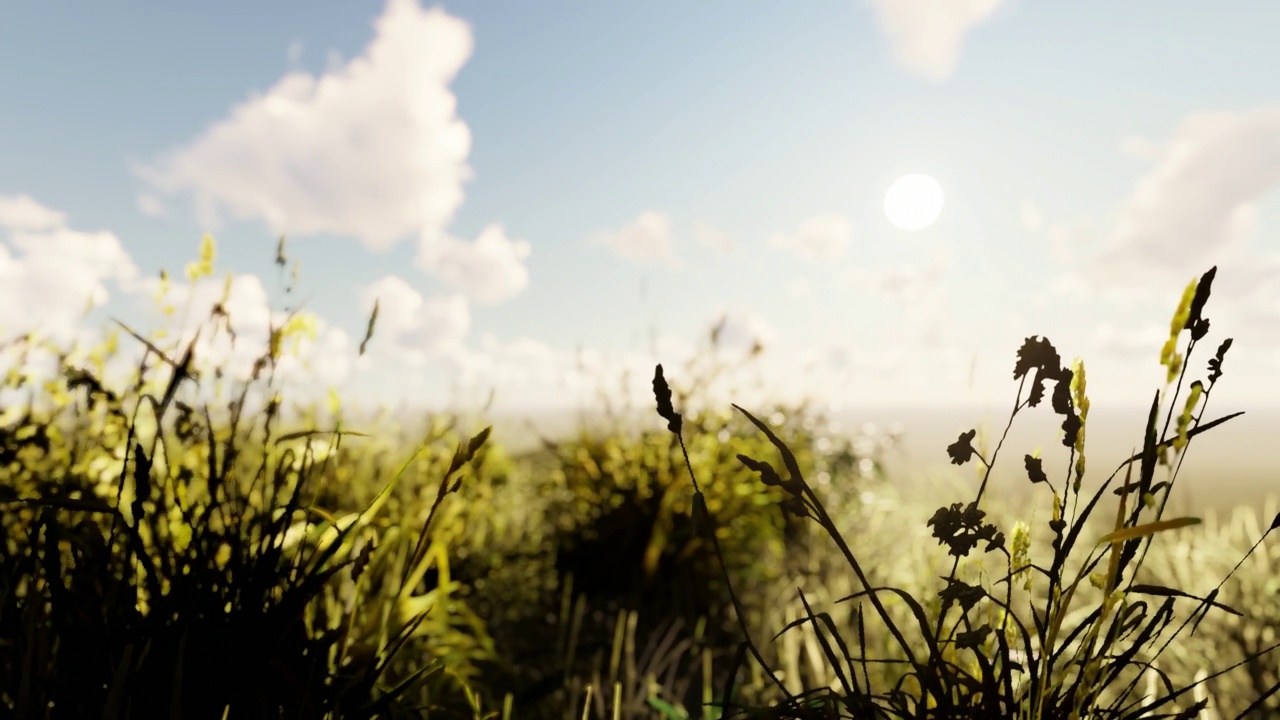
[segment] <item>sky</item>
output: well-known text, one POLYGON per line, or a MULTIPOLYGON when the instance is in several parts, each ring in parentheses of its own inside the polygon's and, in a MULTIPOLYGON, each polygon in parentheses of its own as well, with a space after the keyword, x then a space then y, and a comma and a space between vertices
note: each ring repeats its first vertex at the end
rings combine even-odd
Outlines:
MULTIPOLYGON (((1207 361, 1224 338, 1234 338, 1213 403, 1219 411, 1280 409, 1280 127, 1278 3, 926 0, 590 3, 232 2, 206 4, 13 5, 0 25, 0 336, 32 332, 66 346, 99 343, 114 317, 145 334, 170 325, 167 349, 187 339, 224 293, 237 337, 203 331, 196 363, 245 376, 274 323, 296 308, 314 329, 280 370, 294 392, 321 398, 332 388, 348 402, 401 407, 483 406, 498 414, 544 412, 590 406, 600 387, 646 404, 655 363, 675 382, 718 324, 720 356, 734 362, 763 347, 740 386, 717 386, 717 401, 810 397, 838 408, 1012 406, 1016 352, 1028 336, 1048 337, 1066 364, 1083 357, 1093 407, 1144 408, 1165 384, 1158 357, 1183 288, 1214 265, 1218 268, 1206 314, 1212 324, 1186 379, 1205 379, 1207 361), (905 173, 931 174, 946 194, 938 221, 917 232, 894 228, 883 212, 884 191, 905 173), (189 282, 184 273, 208 233, 216 242, 215 275, 189 282), (297 289, 273 262, 280 235, 299 270, 297 289), (156 300, 161 268, 170 273, 168 320, 156 300), (379 309, 373 340, 357 355, 375 301, 379 309)), ((140 345, 124 336, 121 357, 137 359, 140 345)))

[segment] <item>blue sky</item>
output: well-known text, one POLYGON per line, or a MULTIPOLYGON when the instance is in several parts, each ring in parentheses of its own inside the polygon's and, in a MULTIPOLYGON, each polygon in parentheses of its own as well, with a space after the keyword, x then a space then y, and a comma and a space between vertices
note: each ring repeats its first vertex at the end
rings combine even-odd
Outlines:
POLYGON ((1093 405, 1144 406, 1163 383, 1158 354, 1182 288, 1216 263, 1211 335, 1191 363, 1196 378, 1221 339, 1233 336, 1219 410, 1280 407, 1280 103, 1271 81, 1280 65, 1280 4, 1266 3, 879 0, 795 3, 391 3, 82 6, 73 15, 33 2, 8 9, 0 42, 0 333, 39 331, 64 342, 93 343, 111 315, 150 330, 162 324, 151 297, 161 267, 174 274, 173 297, 199 319, 223 292, 223 271, 236 273, 228 303, 243 342, 202 338, 205 359, 245 371, 267 331, 267 300, 279 311, 287 302, 272 261, 278 234, 285 234, 317 332, 286 371, 302 392, 335 387, 347 398, 428 406, 480 402, 494 389, 496 412, 578 407, 622 369, 629 394, 645 403, 654 362, 676 369, 703 346, 708 329, 723 317, 725 356, 741 357, 758 337, 765 347, 754 375, 773 396, 816 395, 839 405, 934 407, 1012 403, 1014 355, 1026 336, 1047 335, 1065 359, 1085 358, 1093 405), (885 188, 908 171, 936 176, 947 196, 939 221, 916 233, 893 228, 880 209, 885 188), (207 231, 218 241, 218 275, 189 287, 181 275, 207 231), (375 297, 380 307, 378 330, 366 356, 355 357, 375 297))

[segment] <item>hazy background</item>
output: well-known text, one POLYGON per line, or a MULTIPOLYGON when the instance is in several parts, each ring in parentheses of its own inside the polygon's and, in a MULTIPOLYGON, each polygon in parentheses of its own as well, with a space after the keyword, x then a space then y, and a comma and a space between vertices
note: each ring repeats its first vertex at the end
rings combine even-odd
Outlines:
MULTIPOLYGON (((59 7, 27 3, 6 9, 0 37, 0 333, 36 332, 62 343, 95 343, 112 315, 146 332, 169 324, 184 340, 224 292, 225 270, 236 272, 226 300, 241 342, 202 335, 199 362, 246 373, 268 331, 300 298, 313 332, 286 369, 292 395, 427 408, 488 406, 495 417, 555 415, 590 404, 599 382, 645 404, 655 362, 678 368, 721 320, 723 352, 742 356, 758 341, 765 348, 746 384, 779 398, 817 395, 857 421, 903 422, 911 456, 946 464, 945 447, 987 407, 1002 428, 1016 388, 1011 371, 1024 337, 1048 336, 1067 362, 1085 357, 1095 418, 1090 458, 1116 457, 1139 439, 1146 406, 1164 380, 1157 359, 1182 288, 1214 264, 1219 270, 1207 311, 1213 328, 1190 366, 1195 380, 1222 338, 1235 338, 1208 417, 1244 409, 1248 415, 1195 441, 1185 471, 1202 497, 1216 501, 1280 479, 1264 439, 1276 430, 1280 396, 1280 103, 1273 80, 1280 65, 1280 3, 853 0, 788 3, 498 3, 389 1, 316 5, 297 2, 59 7), (907 171, 933 174, 947 194, 940 220, 918 233, 895 229, 880 210, 885 188, 907 171), (182 272, 208 231, 218 242, 217 274, 189 284, 182 272), (302 273, 295 299, 284 296, 290 270, 271 266, 281 233, 302 273), (161 267, 173 273, 168 320, 154 299, 161 267), (363 358, 355 355, 375 300, 380 308, 376 335, 363 358)), ((759 404, 762 394, 722 392, 716 399, 759 404)), ((1027 442, 1057 445, 1052 422, 1027 442)), ((1016 472, 1024 448, 1014 447, 1004 466, 1016 472)))

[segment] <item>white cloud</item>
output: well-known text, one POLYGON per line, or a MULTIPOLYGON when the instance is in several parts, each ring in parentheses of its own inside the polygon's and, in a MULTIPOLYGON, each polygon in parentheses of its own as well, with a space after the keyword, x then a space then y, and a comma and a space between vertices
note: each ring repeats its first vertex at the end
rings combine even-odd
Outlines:
POLYGON ((1231 252, 1240 250, 1254 223, 1254 202, 1263 194, 1280 183, 1280 106, 1243 113, 1208 113, 1190 116, 1176 132, 1154 168, 1139 182, 1120 212, 1117 224, 1101 254, 1095 258, 1090 269, 1098 285, 1110 284, 1155 271, 1178 276, 1202 272, 1231 252))
POLYGON ((165 210, 163 202, 155 196, 149 193, 139 193, 136 199, 138 209, 144 214, 150 217, 158 217, 164 214, 165 210))
MULTIPOLYGON (((504 342, 487 333, 480 338, 476 348, 458 345, 441 354, 441 358, 455 379, 455 389, 463 396, 464 402, 482 403, 493 393, 492 413, 543 411, 550 409, 563 411, 586 407, 599 387, 617 388, 620 372, 626 369, 635 374, 648 360, 638 362, 635 356, 612 358, 599 351, 568 352, 527 337, 504 342)), ((641 396, 637 391, 631 400, 638 400, 641 396)))
POLYGON ((190 193, 208 221, 224 211, 239 219, 264 220, 275 234, 300 235, 331 233, 358 238, 371 249, 385 249, 411 233, 440 237, 463 200, 462 184, 471 174, 466 162, 471 142, 469 130, 456 114, 456 99, 448 86, 471 53, 472 39, 468 25, 438 9, 422 10, 414 0, 390 0, 375 24, 375 37, 360 56, 317 77, 301 71, 287 74, 265 93, 241 103, 192 142, 136 172, 156 189, 168 193, 190 193))
POLYGON ((950 302, 945 282, 952 252, 945 246, 937 246, 928 265, 922 268, 912 264, 874 270, 856 268, 845 275, 846 280, 854 289, 888 300, 901 308, 903 319, 894 327, 895 341, 911 347, 939 348, 947 338, 950 313, 950 302))
POLYGON ((1140 159, 1155 162, 1159 160, 1165 149, 1142 136, 1132 135, 1122 139, 1120 143, 1120 149, 1122 153, 1140 159))
MULTIPOLYGON (((719 346, 730 355, 745 354, 758 338, 767 344, 778 333, 757 315, 742 310, 714 315, 703 324, 697 343, 686 337, 663 334, 657 338, 652 352, 611 352, 598 348, 562 349, 528 337, 505 340, 486 334, 473 344, 457 345, 440 355, 454 378, 461 393, 474 403, 482 403, 493 391, 493 413, 557 410, 601 410, 599 393, 604 391, 615 408, 649 408, 653 401, 651 380, 655 364, 662 363, 675 384, 682 385, 696 380, 684 372, 692 358, 705 352, 709 330, 723 320, 719 346)), ((752 392, 775 395, 773 385, 760 385, 743 366, 731 365, 709 385, 698 386, 702 399, 723 410, 731 401, 754 402, 752 392)))
POLYGON ((924 271, 912 264, 898 267, 872 271, 860 267, 852 271, 849 276, 852 285, 858 290, 896 301, 905 306, 919 302, 923 297, 933 289, 941 278, 940 273, 931 271, 924 271))
POLYGON ((1034 204, 1024 201, 1021 206, 1021 218, 1024 229, 1033 234, 1037 233, 1043 228, 1044 224, 1043 216, 1039 210, 1034 204))
POLYGON ((1154 362, 1158 355, 1160 349, 1169 336, 1168 328, 1150 324, 1145 325, 1139 329, 1121 330, 1110 323, 1102 322, 1095 331, 1092 340, 1098 350, 1109 355, 1126 361, 1143 360, 1154 362))
POLYGON ((459 372, 459 378, 464 385, 487 385, 507 391, 515 391, 532 386, 543 387, 555 385, 562 376, 568 361, 567 354, 557 352, 543 342, 526 337, 507 342, 501 342, 491 334, 485 334, 480 340, 478 350, 453 354, 451 358, 459 372))
POLYGON ((26 194, 14 196, 0 196, 0 227, 16 230, 42 231, 62 227, 66 221, 65 214, 45 207, 26 194))
POLYGON ((854 233, 851 222, 843 216, 833 213, 824 213, 813 217, 801 224, 792 235, 777 234, 771 237, 769 243, 774 247, 793 250, 802 257, 815 262, 823 262, 837 259, 842 256, 852 241, 854 233))
MULTIPOLYGON (((234 274, 228 290, 225 278, 203 278, 194 283, 172 282, 169 292, 170 302, 180 309, 189 322, 182 326, 168 326, 169 338, 159 343, 177 361, 197 333, 193 364, 201 380, 198 397, 207 402, 214 401, 212 384, 215 370, 220 370, 225 380, 236 383, 248 381, 259 358, 267 352, 272 327, 282 328, 290 317, 289 312, 271 309, 269 295, 261 278, 252 273, 234 274), (210 322, 213 307, 220 302, 230 319, 210 322)), ((291 402, 307 403, 320 401, 329 387, 344 384, 351 375, 355 350, 347 333, 312 313, 300 311, 295 314, 310 329, 286 336, 276 368, 275 378, 291 402)), ((159 280, 148 278, 140 284, 154 294, 159 280)), ((135 344, 132 339, 124 338, 121 344, 127 347, 135 344)), ((138 326, 133 329, 147 336, 147 327, 138 326)))
POLYGON ((417 266, 435 274, 476 301, 484 303, 499 303, 521 292, 528 285, 529 273, 523 261, 532 252, 528 242, 507 238, 502 225, 494 224, 485 228, 474 242, 467 242, 448 237, 436 240, 424 239, 415 262, 417 266))
POLYGON ((1050 248, 1050 257, 1058 264, 1068 264, 1073 261, 1074 255, 1071 239, 1071 232, 1067 226, 1062 224, 1056 224, 1047 232, 1050 248))
POLYGON ((7 337, 33 330, 64 345, 75 339, 77 322, 89 306, 101 306, 110 298, 108 283, 115 282, 122 287, 135 288, 138 282, 138 270, 116 236, 108 232, 85 232, 68 228, 64 214, 45 207, 26 195, 0 197, 0 237, 7 235, 7 242, 0 242, 0 336, 7 337))
POLYGON ((633 221, 615 231, 598 235, 590 241, 594 244, 606 244, 622 257, 635 262, 643 264, 651 260, 661 260, 672 266, 678 265, 672 252, 671 220, 666 214, 655 211, 645 211, 633 221))
POLYGON ((737 310, 739 311, 722 311, 706 326, 708 334, 718 327, 718 346, 732 353, 747 353, 758 343, 763 347, 768 347, 778 335, 777 331, 760 316, 753 312, 737 310))
POLYGON ((697 241, 714 249, 722 254, 730 254, 734 249, 735 245, 731 237, 708 224, 703 222, 695 222, 694 227, 694 235, 697 241))
MULTIPOLYGON (((205 278, 193 285, 179 282, 171 285, 170 300, 181 311, 156 328, 126 314, 122 318, 128 327, 151 340, 174 361, 180 358, 194 339, 193 368, 199 384, 181 387, 182 399, 226 409, 226 394, 218 395, 215 371, 220 371, 224 391, 250 379, 255 362, 267 351, 271 323, 282 327, 288 316, 286 312, 269 310, 265 288, 259 278, 249 274, 234 276, 223 306, 231 318, 210 322, 211 309, 224 298, 225 279, 205 278), (180 325, 173 322, 177 316, 187 321, 180 325)), ((8 292, 18 295, 31 289, 44 295, 21 303, 27 322, 38 323, 38 335, 66 354, 68 365, 84 366, 88 350, 101 346, 108 332, 119 333, 119 347, 106 360, 102 378, 107 386, 121 389, 135 381, 145 347, 111 323, 91 327, 83 320, 82 309, 50 282, 45 259, 29 253, 16 266, 26 265, 27 275, 11 283, 14 266, 4 246, 0 244, 0 277, 0 306, 14 307, 8 292)), ((299 313, 314 332, 289 337, 275 371, 276 386, 291 401, 307 404, 320 401, 328 387, 340 385, 349 379, 354 351, 345 332, 308 313, 299 313)), ((134 301, 155 293, 160 280, 153 278, 139 279, 127 273, 113 278, 134 301)), ((50 245, 65 247, 67 237, 108 247, 97 255, 104 258, 114 254, 103 240, 110 235, 79 233, 63 228, 52 232, 61 236, 50 245)), ((45 351, 32 357, 25 366, 41 378, 54 378, 58 369, 58 358, 45 351)), ((260 408, 267 389, 259 384, 248 392, 249 405, 260 408)), ((165 378, 168 371, 152 359, 150 379, 165 378)), ((74 267, 67 279, 84 283, 84 268, 74 267)), ((0 357, 0 367, 19 359, 0 357)), ((6 331, 12 330, 5 317, 0 317, 6 331)), ((66 269, 70 256, 62 256, 66 269)))
POLYGON ((887 35, 892 46, 895 59, 908 71, 934 81, 947 80, 955 70, 966 34, 990 16, 1003 0, 871 0, 871 4, 876 11, 882 31, 887 35))
POLYGON ((466 300, 460 295, 427 299, 400 277, 388 275, 366 287, 361 295, 361 307, 367 317, 377 300, 378 316, 370 346, 371 350, 389 359, 398 360, 410 365, 420 365, 432 356, 438 356, 459 346, 470 330, 471 319, 466 300))
POLYGON ((791 296, 798 298, 807 298, 813 296, 813 290, 811 285, 807 279, 802 277, 794 279, 788 286, 788 291, 791 296))

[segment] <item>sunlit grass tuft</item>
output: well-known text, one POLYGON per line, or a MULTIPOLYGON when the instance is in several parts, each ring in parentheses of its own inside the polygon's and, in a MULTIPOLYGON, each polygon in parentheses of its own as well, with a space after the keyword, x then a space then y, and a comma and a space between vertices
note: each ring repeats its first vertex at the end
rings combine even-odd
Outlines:
MULTIPOLYGON (((718 705, 724 713, 766 717, 1003 718, 1091 718, 1196 717, 1210 706, 1204 683, 1238 666, 1198 672, 1193 681, 1177 686, 1154 664, 1183 630, 1209 616, 1243 616, 1218 600, 1221 582, 1201 597, 1174 587, 1136 581, 1157 536, 1201 523, 1194 517, 1165 518, 1163 512, 1177 477, 1170 451, 1180 460, 1192 438, 1243 413, 1201 422, 1232 340, 1222 342, 1208 364, 1207 384, 1194 380, 1170 438, 1169 428, 1189 357, 1210 328, 1202 313, 1216 273, 1215 267, 1189 284, 1172 319, 1170 338, 1160 353, 1170 381, 1179 380, 1158 435, 1162 395, 1156 392, 1147 420, 1141 447, 1095 489, 1085 494, 1085 431, 1089 405, 1081 360, 1068 369, 1047 339, 1028 337, 1018 354, 1013 377, 1021 382, 1009 425, 1021 411, 1041 405, 1051 381, 1050 410, 1062 417, 1063 445, 1071 451, 1067 477, 1057 484, 1050 479, 1039 456, 1023 456, 1028 482, 1044 486, 1052 511, 1047 526, 1016 525, 1013 548, 983 508, 986 485, 1009 428, 989 459, 973 447, 975 430, 964 432, 946 450, 955 465, 977 460, 984 468, 974 501, 942 505, 925 523, 952 560, 940 590, 915 593, 874 582, 801 471, 789 446, 763 421, 734 405, 774 445, 783 467, 740 453, 737 458, 768 488, 781 488, 786 495, 780 506, 786 514, 818 523, 829 535, 857 580, 855 592, 829 602, 858 602, 852 623, 837 624, 829 613, 815 610, 803 590, 798 592, 804 615, 786 623, 779 636, 805 627, 809 649, 826 661, 829 684, 797 690, 773 672, 747 626, 740 660, 753 659, 781 694, 782 700, 766 709, 742 706, 735 695, 736 672, 730 672, 718 705), (1121 470, 1125 472, 1111 532, 1088 540, 1089 519, 1121 470), (972 576, 973 561, 992 554, 1003 557, 1004 570, 996 577, 972 576), (1051 552, 1041 563, 1030 559, 1030 533, 1048 534, 1051 552), (892 637, 888 653, 882 640, 869 643, 868 620, 892 637), (1185 356, 1175 351, 1183 329, 1191 334, 1185 356), (1157 464, 1171 469, 1170 480, 1155 482, 1157 464), (895 681, 878 669, 897 668, 895 681)), ((684 448, 681 414, 674 407, 662 365, 656 367, 653 383, 658 413, 684 448)), ((714 546, 716 521, 708 510, 693 467, 689 464, 695 507, 714 546)), ((1240 712, 1262 714, 1280 683, 1254 683, 1257 697, 1240 712)), ((1242 664, 1257 663, 1280 643, 1250 649, 1242 664)), ((788 680, 800 674, 793 659, 788 680)), ((1279 514, 1263 536, 1280 524, 1279 514)))

